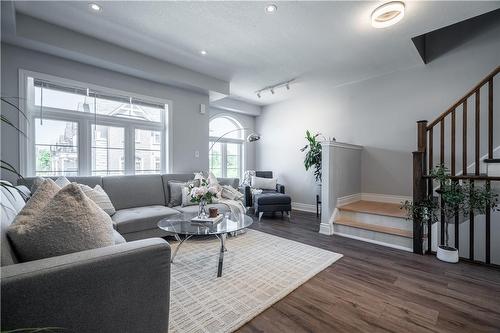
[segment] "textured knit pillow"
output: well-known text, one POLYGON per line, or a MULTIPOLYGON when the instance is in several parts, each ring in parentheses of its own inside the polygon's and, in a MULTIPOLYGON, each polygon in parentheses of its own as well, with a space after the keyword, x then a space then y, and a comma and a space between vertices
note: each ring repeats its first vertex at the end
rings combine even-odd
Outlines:
MULTIPOLYGON (((41 212, 37 213, 33 219, 28 220, 21 224, 17 220, 8 228, 8 235, 11 241, 20 261, 29 261, 52 257, 85 250, 114 245, 113 223, 110 217, 82 192, 77 184, 71 184, 64 187, 48 201, 41 212)), ((35 196, 40 190, 39 188, 35 196)))
POLYGON ((195 205, 197 205, 199 204, 195 202, 191 202, 190 190, 189 187, 185 186, 182 189, 182 197, 181 206, 183 207, 195 205))
POLYGON ((253 176, 251 178, 252 187, 254 188, 268 190, 276 190, 277 180, 276 178, 265 178, 253 176))
POLYGON ((112 216, 116 211, 109 197, 105 191, 104 191, 100 185, 96 185, 93 189, 86 185, 78 184, 81 190, 93 201, 102 209, 109 215, 112 216))

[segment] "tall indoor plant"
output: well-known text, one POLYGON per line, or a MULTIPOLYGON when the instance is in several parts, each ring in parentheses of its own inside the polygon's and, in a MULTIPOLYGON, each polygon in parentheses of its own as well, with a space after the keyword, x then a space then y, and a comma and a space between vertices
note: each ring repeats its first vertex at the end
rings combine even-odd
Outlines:
MULTIPOLYGON (((459 257, 457 248, 450 246, 448 229, 449 223, 455 221, 455 216, 458 215, 459 219, 465 220, 471 213, 476 214, 484 214, 486 210, 497 209, 498 205, 498 194, 494 193, 489 187, 482 185, 474 185, 469 182, 458 182, 451 179, 449 170, 442 165, 440 165, 431 170, 430 176, 433 178, 433 182, 438 186, 436 193, 440 196, 440 200, 432 195, 420 202, 414 203, 407 201, 403 203, 402 208, 406 210, 408 218, 414 221, 421 221, 425 226, 430 222, 432 224, 438 221, 441 212, 444 217, 444 244, 439 244, 437 254, 438 259, 449 262, 457 262, 459 257)), ((460 227, 456 224, 455 228, 460 227)))
POLYGON ((320 142, 316 139, 322 134, 318 133, 312 135, 309 130, 306 130, 306 135, 305 137, 308 143, 308 144, 299 150, 302 152, 306 151, 304 161, 304 165, 307 172, 310 168, 314 168, 314 174, 316 182, 320 183, 322 175, 321 173, 322 159, 322 150, 320 142))
MULTIPOLYGON (((8 98, 10 97, 1 97, 2 108, 2 112, 0 116, 1 120, 1 123, 11 127, 22 135, 26 137, 25 133, 23 132, 13 123, 5 116, 5 109, 13 109, 27 120, 26 114, 22 111, 20 107, 14 102, 11 100, 20 100, 16 97, 8 98)), ((18 178, 23 178, 22 176, 13 165, 3 159, 0 159, 0 165, 2 170, 14 174, 18 178)), ((15 187, 7 183, 2 181, 0 182, 0 186, 8 191, 15 190, 24 196, 24 194, 15 187)))

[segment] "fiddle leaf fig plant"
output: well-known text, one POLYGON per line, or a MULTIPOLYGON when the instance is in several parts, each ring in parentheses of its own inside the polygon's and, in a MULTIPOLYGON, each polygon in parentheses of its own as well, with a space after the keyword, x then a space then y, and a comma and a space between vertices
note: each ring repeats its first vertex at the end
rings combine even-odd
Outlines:
POLYGON ((316 139, 322 134, 318 133, 312 135, 310 131, 307 129, 305 138, 307 141, 309 143, 299 150, 302 152, 307 151, 304 160, 304 165, 307 172, 310 168, 314 168, 314 174, 316 182, 321 182, 322 176, 321 170, 322 164, 322 152, 321 143, 316 139))

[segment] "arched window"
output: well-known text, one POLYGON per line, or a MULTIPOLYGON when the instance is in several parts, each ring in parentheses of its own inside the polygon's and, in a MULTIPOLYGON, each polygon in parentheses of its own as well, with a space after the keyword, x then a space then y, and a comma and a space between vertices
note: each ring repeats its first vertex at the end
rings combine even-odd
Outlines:
POLYGON ((209 147, 212 147, 209 154, 209 167, 215 176, 220 177, 240 178, 242 173, 242 161, 244 137, 244 132, 243 128, 239 122, 233 118, 228 116, 218 116, 210 120, 209 127, 209 147), (213 146, 211 145, 219 139, 219 141, 213 146))

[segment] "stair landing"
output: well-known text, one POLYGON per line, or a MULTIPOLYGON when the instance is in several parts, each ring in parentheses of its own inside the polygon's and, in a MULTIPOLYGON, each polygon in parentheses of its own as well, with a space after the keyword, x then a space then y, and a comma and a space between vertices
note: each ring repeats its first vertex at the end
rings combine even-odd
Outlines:
POLYGON ((365 201, 361 200, 356 202, 337 207, 340 210, 370 214, 394 217, 399 218, 406 218, 406 212, 400 208, 402 204, 387 203, 383 202, 365 201))

